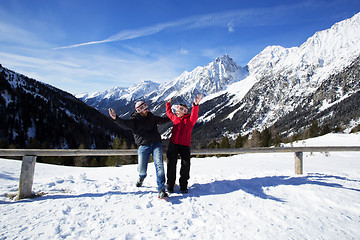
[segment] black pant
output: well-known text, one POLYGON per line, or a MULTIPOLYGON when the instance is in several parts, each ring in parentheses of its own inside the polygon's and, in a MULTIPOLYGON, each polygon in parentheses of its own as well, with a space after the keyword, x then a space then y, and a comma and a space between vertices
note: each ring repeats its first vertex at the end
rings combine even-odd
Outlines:
POLYGON ((188 146, 181 145, 175 144, 170 142, 168 147, 167 154, 168 163, 167 164, 167 182, 168 188, 173 188, 175 184, 176 178, 176 169, 178 154, 180 154, 181 160, 180 178, 179 181, 180 185, 180 189, 183 190, 187 189, 188 180, 190 177, 190 147, 188 146))

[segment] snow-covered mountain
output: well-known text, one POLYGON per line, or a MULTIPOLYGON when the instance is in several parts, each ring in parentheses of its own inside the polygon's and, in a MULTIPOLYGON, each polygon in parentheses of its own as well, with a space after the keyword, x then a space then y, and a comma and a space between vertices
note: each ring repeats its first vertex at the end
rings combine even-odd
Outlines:
POLYGON ((233 61, 227 54, 222 57, 217 59, 206 66, 196 68, 191 72, 184 72, 177 78, 160 86, 158 91, 150 94, 152 102, 164 101, 165 99, 172 98, 180 98, 188 104, 190 104, 193 100, 193 96, 200 94, 206 96, 226 89, 229 84, 239 81, 248 76, 247 68, 243 68, 233 61))
MULTIPOLYGON (((222 137, 224 133, 230 135, 245 134, 255 129, 261 130, 267 127, 275 127, 275 131, 280 134, 293 134, 299 131, 303 131, 314 120, 321 120, 320 125, 328 124, 326 119, 332 123, 331 127, 335 128, 340 122, 330 121, 330 118, 339 118, 340 109, 347 109, 346 100, 352 98, 351 105, 359 92, 359 77, 360 35, 360 12, 351 18, 335 24, 329 29, 317 32, 299 47, 287 48, 279 46, 269 46, 253 58, 245 67, 241 67, 226 55, 203 67, 198 67, 190 72, 185 72, 175 79, 167 83, 159 85, 154 92, 150 90, 142 96, 138 95, 132 98, 115 91, 118 97, 116 101, 110 101, 110 97, 106 98, 107 104, 98 105, 102 101, 89 96, 81 98, 86 103, 98 108, 102 112, 106 113, 108 107, 114 107, 118 114, 125 117, 132 111, 134 102, 128 99, 142 99, 148 102, 154 111, 159 114, 164 113, 164 100, 171 97, 176 101, 190 104, 195 94, 201 94, 205 96, 200 108, 200 114, 199 125, 195 127, 193 137, 197 139, 222 137)), ((352 113, 347 115, 342 124, 358 120, 360 115, 349 109, 352 113)), ((355 111, 360 107, 355 106, 355 111)))
POLYGON ((140 83, 136 85, 126 88, 116 87, 106 91, 102 92, 97 92, 90 94, 86 93, 74 95, 89 105, 96 108, 105 114, 107 114, 107 109, 110 107, 117 109, 117 107, 131 103, 149 93, 157 90, 160 84, 148 80, 140 83), (119 102, 121 104, 112 105, 119 102))
POLYGON ((95 99, 99 101, 103 99, 109 99, 114 100, 125 99, 128 101, 132 101, 145 95, 150 92, 154 91, 155 90, 159 87, 159 84, 146 80, 148 81, 144 81, 137 85, 127 88, 116 87, 106 91, 102 92, 96 92, 91 94, 85 93, 81 94, 77 94, 75 97, 83 99, 95 99))
POLYGON ((128 116, 134 110, 133 105, 134 101, 141 99, 145 100, 156 109, 165 99, 172 98, 176 101, 184 102, 190 105, 195 95, 200 94, 206 96, 226 89, 228 85, 243 79, 248 75, 247 67, 243 68, 233 61, 227 54, 222 57, 217 59, 213 62, 203 67, 197 67, 191 72, 183 72, 180 76, 169 82, 161 85, 150 81, 145 81, 126 89, 124 88, 114 88, 103 92, 99 92, 91 94, 79 94, 75 96, 91 106, 106 114, 109 107, 113 107, 115 110, 119 110, 120 116, 128 116))

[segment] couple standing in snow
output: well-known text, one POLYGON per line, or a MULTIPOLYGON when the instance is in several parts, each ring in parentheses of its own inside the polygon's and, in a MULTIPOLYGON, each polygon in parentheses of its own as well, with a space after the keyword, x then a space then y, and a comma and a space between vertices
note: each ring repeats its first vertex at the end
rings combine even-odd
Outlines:
POLYGON ((157 125, 172 121, 173 125, 172 134, 168 148, 167 155, 168 162, 167 167, 167 189, 169 193, 173 193, 176 177, 176 170, 177 158, 180 153, 181 161, 180 178, 179 180, 181 193, 188 193, 187 185, 190 171, 190 156, 191 134, 193 128, 198 118, 199 104, 202 99, 202 95, 198 95, 194 100, 193 107, 190 114, 188 114, 188 107, 183 104, 176 106, 176 113, 174 114, 171 109, 171 99, 167 100, 166 107, 167 117, 163 117, 157 116, 149 112, 147 104, 141 101, 137 102, 135 106, 135 110, 130 119, 122 119, 117 116, 113 109, 109 108, 109 115, 121 128, 132 131, 134 136, 135 142, 138 146, 138 166, 139 178, 136 184, 137 187, 141 187, 147 174, 147 166, 151 153, 154 159, 159 194, 159 198, 166 198, 168 195, 165 190, 165 175, 163 163, 163 153, 160 133, 158 131, 157 125))

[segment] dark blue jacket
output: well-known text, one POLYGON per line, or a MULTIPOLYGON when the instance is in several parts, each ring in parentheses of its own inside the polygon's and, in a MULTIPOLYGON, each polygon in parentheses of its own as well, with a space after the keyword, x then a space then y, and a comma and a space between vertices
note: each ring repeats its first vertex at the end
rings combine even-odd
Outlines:
POLYGON ((131 115, 131 118, 126 120, 122 119, 117 116, 115 122, 122 128, 126 130, 130 130, 133 132, 135 143, 139 146, 161 141, 161 137, 157 127, 158 124, 162 124, 170 121, 169 117, 160 117, 155 115, 150 112, 149 111, 146 117, 145 117, 136 112, 131 115))

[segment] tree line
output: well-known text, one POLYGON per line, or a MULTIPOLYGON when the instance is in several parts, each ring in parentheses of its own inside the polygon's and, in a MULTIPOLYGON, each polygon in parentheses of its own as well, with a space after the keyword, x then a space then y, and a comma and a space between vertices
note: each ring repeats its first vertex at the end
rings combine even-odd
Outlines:
MULTIPOLYGON (((0 68, 0 114, 1 118, 0 125, 0 148, 45 149, 76 149, 80 148, 95 149, 106 149, 111 148, 115 136, 118 136, 130 145, 133 143, 132 134, 122 130, 108 117, 77 99, 70 94, 22 75, 17 74, 4 68, 0 68)), ((65 165, 75 165, 77 161, 73 158, 39 158, 38 161, 47 161, 53 163, 59 163, 65 165)))
MULTIPOLYGON (((338 126, 332 129, 326 124, 320 128, 318 121, 314 120, 310 126, 301 133, 296 133, 291 136, 281 136, 277 133, 275 128, 266 128, 260 132, 259 130, 255 129, 250 134, 242 135, 240 134, 233 140, 227 136, 222 137, 222 139, 218 140, 213 140, 206 146, 201 148, 241 148, 264 147, 269 147, 273 146, 278 147, 283 143, 290 143, 305 139, 312 138, 320 136, 327 134, 331 132, 343 132, 344 129, 338 126)), ((360 124, 351 129, 351 133, 360 132, 360 124)))

